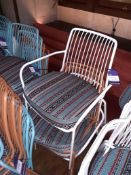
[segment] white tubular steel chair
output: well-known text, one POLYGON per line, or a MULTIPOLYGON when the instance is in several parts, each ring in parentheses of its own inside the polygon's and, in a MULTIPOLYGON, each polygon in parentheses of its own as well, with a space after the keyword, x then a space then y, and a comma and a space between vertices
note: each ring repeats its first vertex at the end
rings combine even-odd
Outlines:
POLYGON ((46 56, 37 59, 26 64, 21 68, 20 73, 20 77, 26 101, 41 117, 43 121, 49 123, 42 126, 42 130, 38 129, 37 136, 37 141, 52 150, 56 153, 69 160, 70 160, 69 169, 73 166, 73 159, 81 153, 89 143, 93 137, 105 120, 105 116, 99 117, 102 101, 104 105, 104 113, 106 116, 106 104, 103 99, 106 93, 111 86, 110 84, 108 87, 107 74, 107 70, 111 68, 117 46, 117 41, 110 37, 97 32, 92 31, 78 28, 74 28, 71 32, 65 50, 52 53, 46 56), (31 64, 51 57, 58 54, 64 54, 63 64, 60 72, 52 72, 48 74, 38 78, 25 85, 23 78, 23 71, 25 67, 31 64), (44 132, 47 130, 48 127, 48 132, 44 132))
POLYGON ((104 126, 99 133, 99 134, 93 143, 86 155, 81 165, 78 175, 107 175, 111 174, 116 175, 130 175, 131 173, 131 99, 124 107, 119 119, 117 119, 113 120, 104 126), (109 136, 110 133, 110 136, 108 140, 105 140, 105 136, 109 136))

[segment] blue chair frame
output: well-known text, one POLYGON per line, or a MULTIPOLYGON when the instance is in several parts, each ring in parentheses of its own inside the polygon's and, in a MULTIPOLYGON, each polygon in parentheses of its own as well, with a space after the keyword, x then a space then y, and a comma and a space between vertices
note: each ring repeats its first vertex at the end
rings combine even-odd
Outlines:
POLYGON ((6 47, 4 48, 3 48, 5 52, 5 56, 12 55, 12 35, 11 37, 12 30, 12 26, 11 28, 12 24, 11 21, 7 18, 4 16, 0 15, 0 37, 2 41, 6 42, 7 46, 7 49, 6 47))
POLYGON ((22 132, 23 136, 23 142, 25 149, 27 157, 27 159, 26 163, 28 168, 32 168, 33 169, 32 157, 33 145, 35 135, 35 131, 33 121, 26 108, 23 105, 22 114, 22 126, 23 134, 22 132))

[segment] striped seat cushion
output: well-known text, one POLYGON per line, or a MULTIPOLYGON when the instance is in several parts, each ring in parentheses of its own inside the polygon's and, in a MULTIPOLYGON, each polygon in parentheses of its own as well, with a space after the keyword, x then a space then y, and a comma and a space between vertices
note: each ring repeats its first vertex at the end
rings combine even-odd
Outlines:
POLYGON ((89 175, 131 175, 131 151, 129 149, 121 148, 117 148, 110 150, 107 154, 103 156, 102 153, 103 152, 99 152, 95 158, 91 166, 90 173, 89 171, 89 175))
MULTIPOLYGON (((13 89, 16 93, 18 91, 20 93, 22 92, 22 88, 19 76, 20 69, 22 66, 22 65, 26 63, 25 61, 17 57, 0 57, 0 76, 2 76, 6 81, 13 89)), ((33 79, 33 75, 30 71, 28 67, 27 67, 24 72, 24 78, 25 82, 27 82, 33 79)))
POLYGON ((129 84, 125 90, 123 92, 119 99, 119 104, 121 108, 122 109, 127 102, 129 102, 130 99, 131 101, 131 84, 129 84))
POLYGON ((52 72, 48 74, 38 78, 31 82, 27 84, 25 89, 24 92, 28 102, 41 116, 45 120, 53 125, 60 127, 62 127, 68 129, 72 127, 78 120, 83 113, 86 108, 97 98, 98 94, 97 89, 96 91, 95 87, 78 77, 64 72, 52 72))
MULTIPOLYGON (((70 151, 71 137, 71 133, 65 133, 48 123, 41 118, 31 109, 29 110, 30 114, 32 117, 34 122, 35 128, 35 142, 42 145, 46 147, 52 151, 58 154, 60 154, 67 158, 69 157, 70 151)), ((76 135, 75 143, 75 147, 74 149, 76 154, 78 153, 90 136, 94 130, 95 126, 94 121, 93 123, 92 118, 89 118, 85 120, 84 121, 78 129, 76 135), (91 126, 87 128, 87 126, 91 126)))

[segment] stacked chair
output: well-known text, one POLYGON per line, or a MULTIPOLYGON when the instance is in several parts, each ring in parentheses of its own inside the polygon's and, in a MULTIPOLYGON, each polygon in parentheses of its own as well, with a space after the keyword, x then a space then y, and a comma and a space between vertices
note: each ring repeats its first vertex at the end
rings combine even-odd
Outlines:
POLYGON ((43 145, 65 159, 69 161, 69 166, 70 174, 73 174, 73 167, 75 158, 83 152, 94 136, 99 130, 106 120, 106 103, 103 98, 112 85, 108 85, 107 74, 107 70, 111 68, 116 50, 117 46, 116 40, 108 36, 93 31, 77 28, 73 28, 70 34, 65 50, 52 53, 40 58, 29 62, 22 66, 20 73, 20 77, 23 89, 25 101, 31 106, 31 116, 33 117, 36 131, 35 141, 39 144, 43 145), (62 67, 60 72, 52 72, 34 80, 29 83, 25 83, 23 77, 23 72, 27 66, 31 65, 37 62, 51 57, 58 54, 64 54, 62 67))
MULTIPOLYGON (((5 55, 1 56, 0 57, 0 74, 12 88, 21 97, 22 89, 19 77, 19 71, 21 66, 27 62, 33 60, 40 57, 44 54, 43 51, 44 44, 42 39, 39 35, 39 33, 38 29, 32 26, 27 25, 18 23, 11 23, 8 19, 3 16, 0 16, 0 37, 1 37, 6 41, 8 48, 8 49, 11 54, 10 56, 5 55)), ((24 72, 24 78, 26 82, 28 82, 35 78, 36 76, 41 75, 47 73, 48 60, 47 58, 46 62, 41 62, 41 61, 28 67, 24 72), (31 72, 32 68, 34 70, 31 72)))
POLYGON ((27 172, 29 171, 28 168, 33 168, 32 159, 32 152, 34 136, 35 135, 33 122, 31 118, 26 109, 22 104, 20 99, 19 98, 6 83, 3 79, 4 78, 0 78, 0 124, 1 122, 0 129, 0 174, 21 174, 16 168, 17 161, 19 160, 23 163, 26 168, 27 166, 27 172))
POLYGON ((11 49, 12 45, 11 38, 12 29, 10 20, 4 16, 0 15, 0 55, 2 55, 7 56, 12 54, 12 50, 11 49))
MULTIPOLYGON (((29 61, 33 60, 42 56, 43 39, 39 36, 39 32, 38 29, 32 26, 27 25, 18 23, 12 23, 12 32, 13 46, 12 51, 13 49, 13 55, 19 57, 28 62, 29 61)), ((39 62, 32 66, 37 69, 37 72, 41 73, 42 69, 42 64, 43 63, 39 62)))
POLYGON ((78 175, 101 175, 110 174, 119 175, 124 174, 126 175, 131 174, 131 84, 129 84, 120 97, 119 102, 119 104, 122 110, 121 114, 119 119, 116 119, 111 121, 102 128, 92 145, 88 151, 85 157, 82 162, 78 175))

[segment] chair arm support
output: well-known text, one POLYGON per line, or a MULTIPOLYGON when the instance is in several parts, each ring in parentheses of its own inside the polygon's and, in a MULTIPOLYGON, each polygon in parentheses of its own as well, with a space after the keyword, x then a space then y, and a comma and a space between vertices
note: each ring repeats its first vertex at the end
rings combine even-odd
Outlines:
POLYGON ((46 55, 42 57, 36 59, 28 62, 21 67, 19 77, 20 75, 20 79, 23 89, 25 86, 23 78, 23 70, 28 66, 39 61, 49 58, 52 56, 59 54, 65 53, 65 50, 63 50, 61 51, 53 52, 53 53, 46 55))
MULTIPOLYGON (((79 169, 78 175, 87 175, 88 173, 88 169, 90 165, 90 163, 92 160, 92 159, 96 153, 107 133, 115 129, 119 124, 126 123, 130 120, 127 119, 115 119, 113 120, 104 126, 103 127, 96 138, 92 145, 88 151, 85 157, 82 162, 81 166, 80 167, 80 171, 79 169)), ((123 128, 123 126, 119 132, 120 133, 123 128)))
POLYGON ((96 98, 95 102, 94 100, 92 104, 91 102, 91 104, 85 111, 75 125, 75 128, 79 127, 78 126, 87 115, 95 106, 95 105, 101 101, 104 97, 106 93, 112 86, 111 84, 109 85, 104 89, 102 93, 100 93, 100 95, 96 98))

